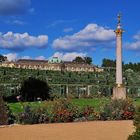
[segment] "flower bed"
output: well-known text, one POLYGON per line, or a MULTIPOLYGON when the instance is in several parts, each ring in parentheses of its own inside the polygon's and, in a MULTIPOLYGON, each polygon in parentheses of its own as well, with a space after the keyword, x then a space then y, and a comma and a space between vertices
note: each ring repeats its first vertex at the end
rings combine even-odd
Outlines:
POLYGON ((74 105, 67 100, 63 99, 58 99, 60 100, 57 100, 48 105, 48 104, 39 107, 33 108, 29 106, 25 106, 24 110, 25 111, 19 114, 18 113, 17 119, 19 123, 26 124, 31 124, 46 123, 50 123, 69 122, 90 121, 97 120, 126 120, 133 119, 135 112, 135 108, 131 100, 114 100, 102 107, 101 108, 99 112, 96 112, 94 108, 95 107, 86 106, 82 108, 77 107, 79 106, 74 105))

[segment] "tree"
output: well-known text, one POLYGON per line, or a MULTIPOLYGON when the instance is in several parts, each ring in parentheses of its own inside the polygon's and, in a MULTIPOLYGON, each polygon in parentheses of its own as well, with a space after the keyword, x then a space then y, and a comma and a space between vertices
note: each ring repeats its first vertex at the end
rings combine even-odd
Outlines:
POLYGON ((49 99, 50 97, 49 93, 50 89, 47 83, 44 81, 34 78, 31 77, 26 80, 24 81, 23 82, 19 91, 21 96, 23 97, 21 98, 25 101, 34 101, 38 99, 36 98, 41 98, 43 100, 49 99))
POLYGON ((92 58, 90 57, 84 57, 85 63, 86 63, 90 65, 92 62, 92 58))
POLYGON ((124 65, 124 69, 126 70, 129 69, 133 69, 131 70, 138 72, 136 71, 140 71, 140 63, 130 63, 132 62, 129 63, 124 65))
POLYGON ((7 57, 0 54, 0 62, 6 61, 7 59, 7 57))
POLYGON ((82 57, 78 56, 73 60, 73 62, 80 63, 85 63, 84 59, 82 57))
POLYGON ((115 67, 116 65, 116 61, 114 60, 104 58, 102 62, 102 67, 115 67))
POLYGON ((92 58, 90 57, 82 57, 78 56, 72 61, 78 63, 82 63, 91 64, 92 62, 92 58))

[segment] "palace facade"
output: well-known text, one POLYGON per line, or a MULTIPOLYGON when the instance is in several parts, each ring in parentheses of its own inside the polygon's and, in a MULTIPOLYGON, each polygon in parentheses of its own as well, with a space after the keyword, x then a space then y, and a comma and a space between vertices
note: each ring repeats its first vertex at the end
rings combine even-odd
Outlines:
POLYGON ((24 59, 20 59, 15 62, 8 62, 10 61, 3 62, 1 63, 1 67, 19 68, 27 69, 31 69, 48 70, 57 71, 61 71, 82 72, 82 71, 89 72, 100 72, 104 70, 101 68, 97 68, 96 66, 87 64, 85 63, 79 63, 68 61, 62 61, 56 57, 55 57, 49 60, 38 60, 24 59))

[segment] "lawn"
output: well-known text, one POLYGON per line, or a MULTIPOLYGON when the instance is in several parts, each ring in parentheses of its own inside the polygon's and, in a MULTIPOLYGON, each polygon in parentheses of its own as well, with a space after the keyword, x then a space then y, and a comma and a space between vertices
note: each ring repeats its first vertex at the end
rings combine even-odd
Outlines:
POLYGON ((99 110, 99 108, 110 101, 110 99, 108 98, 96 98, 94 99, 74 99, 70 101, 73 103, 73 104, 78 106, 82 108, 82 107, 87 106, 91 106, 95 107, 95 110, 99 110))
MULTIPOLYGON (((75 105, 76 105, 81 108, 88 105, 88 106, 92 106, 96 108, 94 109, 98 111, 100 108, 102 106, 112 100, 108 99, 110 98, 96 98, 92 99, 73 99, 69 101, 71 102, 75 105)), ((8 103, 9 106, 12 112, 15 114, 19 113, 23 111, 24 106, 29 105, 33 107, 43 106, 45 103, 45 105, 50 103, 52 101, 46 102, 47 101, 43 102, 24 102, 18 103, 20 102, 16 103, 8 103)), ((133 105, 140 106, 140 100, 138 97, 137 99, 133 99, 134 103, 135 104, 133 105)))
POLYGON ((15 114, 22 112, 24 107, 25 106, 30 105, 28 106, 36 107, 41 106, 45 103, 43 102, 18 102, 16 103, 8 103, 10 110, 15 114))
POLYGON ((134 100, 133 98, 134 104, 134 105, 139 106, 140 106, 140 98, 135 98, 134 100))

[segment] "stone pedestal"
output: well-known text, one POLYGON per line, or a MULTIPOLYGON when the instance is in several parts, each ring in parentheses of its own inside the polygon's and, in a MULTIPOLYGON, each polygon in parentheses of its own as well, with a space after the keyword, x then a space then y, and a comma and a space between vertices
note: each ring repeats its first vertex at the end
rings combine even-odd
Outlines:
POLYGON ((126 97, 126 88, 124 87, 114 87, 113 90, 113 97, 112 98, 113 100, 118 99, 124 99, 125 101, 126 97))

